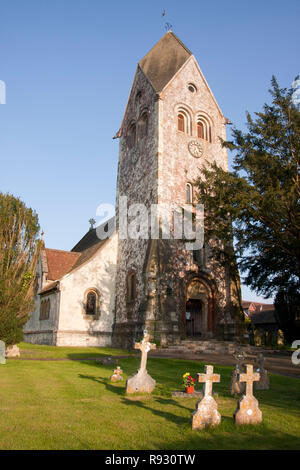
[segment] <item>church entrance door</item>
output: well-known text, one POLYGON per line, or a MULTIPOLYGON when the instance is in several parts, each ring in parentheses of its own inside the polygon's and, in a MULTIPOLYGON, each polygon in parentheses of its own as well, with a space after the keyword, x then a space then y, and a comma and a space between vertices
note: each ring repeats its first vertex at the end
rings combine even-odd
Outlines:
POLYGON ((203 333, 202 329, 203 321, 203 305, 200 299, 190 299, 186 304, 186 333, 188 337, 201 337, 203 333))

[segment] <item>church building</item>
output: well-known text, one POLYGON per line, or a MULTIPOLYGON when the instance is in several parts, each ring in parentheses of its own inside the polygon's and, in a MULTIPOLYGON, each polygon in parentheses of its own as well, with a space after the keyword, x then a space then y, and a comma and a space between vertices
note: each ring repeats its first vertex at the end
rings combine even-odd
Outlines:
MULTIPOLYGON (((38 266, 35 309, 24 329, 25 341, 59 345, 76 345, 130 347, 146 328, 152 340, 161 346, 177 343, 186 338, 233 340, 237 335, 242 316, 238 315, 238 293, 226 269, 213 258, 209 239, 200 250, 187 249, 185 240, 177 238, 151 237, 148 231, 135 238, 125 236, 121 221, 124 211, 121 201, 126 198, 127 207, 139 204, 148 210, 157 205, 180 208, 187 204, 193 208, 196 202, 194 184, 206 161, 215 162, 227 170, 228 166, 227 150, 221 146, 219 138, 226 139, 226 119, 219 107, 193 55, 174 33, 169 30, 138 64, 121 127, 115 137, 119 139, 119 158, 115 220, 110 221, 115 228, 105 240, 98 239, 97 228, 91 228, 70 252, 43 248, 38 266)), ((160 226, 160 219, 155 222, 160 226)))

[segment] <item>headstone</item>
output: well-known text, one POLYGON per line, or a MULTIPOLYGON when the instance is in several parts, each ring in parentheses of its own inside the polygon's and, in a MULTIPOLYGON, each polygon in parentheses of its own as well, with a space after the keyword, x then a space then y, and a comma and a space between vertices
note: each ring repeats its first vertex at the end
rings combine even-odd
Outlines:
POLYGON ((117 366, 117 368, 113 371, 113 375, 110 378, 111 381, 113 382, 122 381, 123 379, 122 375, 120 375, 124 372, 123 371, 120 367, 121 366, 117 366))
POLYGON ((277 345, 280 346, 284 346, 285 342, 284 338, 284 334, 282 330, 279 329, 277 333, 277 345))
POLYGON ((113 364, 114 362, 111 357, 107 357, 109 358, 105 358, 97 360, 98 363, 99 361, 102 365, 113 364))
POLYGON ((14 346, 8 346, 6 349, 6 357, 20 357, 20 351, 18 346, 16 345, 12 345, 14 346))
POLYGON ((261 330, 257 329, 255 329, 254 332, 254 340, 255 346, 262 346, 263 342, 263 334, 261 330))
POLYGON ((218 408, 217 403, 214 399, 212 395, 212 391, 213 383, 220 382, 220 375, 213 373, 213 365, 205 365, 205 374, 198 374, 198 382, 205 384, 203 390, 204 396, 201 400, 196 403, 196 409, 191 417, 192 421, 192 429, 203 429, 206 427, 210 426, 214 427, 219 425, 221 421, 221 416, 217 408, 218 408))
POLYGON ((232 373, 230 387, 230 391, 231 395, 238 394, 243 394, 245 390, 245 385, 242 381, 241 383, 239 379, 240 374, 244 371, 243 362, 244 361, 246 357, 245 353, 241 350, 239 350, 234 352, 233 357, 236 359, 237 363, 232 373))
POLYGON ((6 351, 5 344, 1 339, 0 341, 0 364, 6 364, 6 357, 5 359, 6 353, 5 355, 6 351))
POLYGON ((269 390, 269 378, 267 370, 264 367, 264 363, 265 359, 262 353, 259 353, 257 357, 257 363, 258 367, 256 371, 258 374, 259 372, 260 377, 259 381, 254 384, 254 389, 257 390, 269 390))
POLYGON ((260 377, 258 373, 253 373, 253 365, 248 364, 246 367, 247 372, 240 375, 240 381, 246 383, 246 394, 238 401, 238 405, 237 409, 234 414, 235 421, 236 425, 249 424, 259 424, 262 420, 262 413, 258 406, 258 402, 253 393, 253 382, 258 381, 260 377))
POLYGON ((131 393, 141 392, 142 393, 150 393, 155 389, 156 382, 148 373, 146 369, 148 352, 153 349, 156 349, 156 344, 150 343, 149 341, 150 337, 146 330, 144 332, 144 336, 142 341, 134 345, 135 349, 139 349, 142 352, 140 366, 137 373, 128 379, 126 385, 126 392, 130 394, 131 393))

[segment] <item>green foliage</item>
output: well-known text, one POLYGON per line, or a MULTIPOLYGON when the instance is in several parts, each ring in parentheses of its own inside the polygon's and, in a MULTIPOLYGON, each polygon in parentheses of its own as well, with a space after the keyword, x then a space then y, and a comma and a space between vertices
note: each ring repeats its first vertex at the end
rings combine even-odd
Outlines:
POLYGON ((292 98, 293 89, 280 89, 273 76, 271 93, 272 99, 271 105, 265 104, 262 112, 256 113, 256 120, 247 113, 247 133, 233 128, 233 141, 229 142, 222 141, 223 146, 235 152, 233 171, 228 172, 215 164, 207 164, 202 176, 196 182, 199 192, 199 200, 205 205, 205 237, 220 240, 215 247, 217 255, 229 261, 233 259, 232 242, 234 236, 235 251, 239 268, 245 276, 244 282, 259 293, 267 296, 281 288, 293 285, 299 289, 300 269, 300 220, 299 199, 300 195, 299 176, 300 150, 300 111, 293 103, 292 98))
POLYGON ((9 194, 0 193, 0 339, 4 341, 7 345, 15 344, 23 338, 22 329, 28 318, 29 313, 33 308, 33 292, 35 277, 35 272, 40 246, 40 242, 38 239, 39 227, 37 215, 20 200, 9 194))

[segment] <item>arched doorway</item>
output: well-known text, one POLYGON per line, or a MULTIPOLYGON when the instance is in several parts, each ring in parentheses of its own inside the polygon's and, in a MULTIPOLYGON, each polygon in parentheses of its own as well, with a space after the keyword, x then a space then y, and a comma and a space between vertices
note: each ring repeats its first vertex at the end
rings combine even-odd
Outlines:
POLYGON ((187 286, 186 295, 186 311, 185 315, 186 331, 187 337, 192 337, 201 339, 213 337, 215 328, 214 300, 212 291, 208 283, 198 278, 193 278, 187 286))

